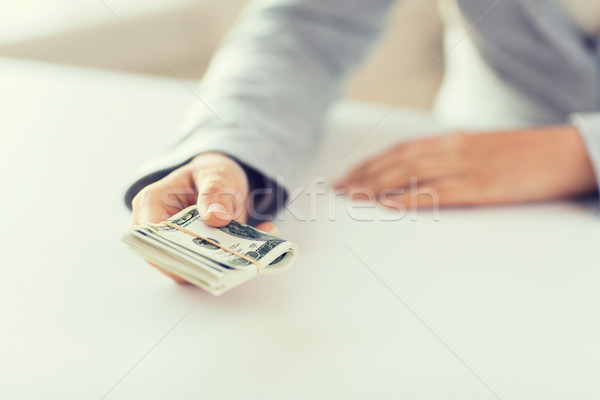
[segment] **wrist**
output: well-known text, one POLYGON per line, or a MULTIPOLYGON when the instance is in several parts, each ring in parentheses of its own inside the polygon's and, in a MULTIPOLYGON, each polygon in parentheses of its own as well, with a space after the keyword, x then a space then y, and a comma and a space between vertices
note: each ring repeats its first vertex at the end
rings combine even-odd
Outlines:
POLYGON ((582 136, 576 125, 567 124, 556 127, 556 130, 560 138, 558 146, 562 149, 561 153, 563 156, 562 160, 557 160, 557 162, 561 162, 567 172, 572 178, 577 190, 581 194, 589 194, 597 190, 597 183, 593 166, 589 153, 582 136))

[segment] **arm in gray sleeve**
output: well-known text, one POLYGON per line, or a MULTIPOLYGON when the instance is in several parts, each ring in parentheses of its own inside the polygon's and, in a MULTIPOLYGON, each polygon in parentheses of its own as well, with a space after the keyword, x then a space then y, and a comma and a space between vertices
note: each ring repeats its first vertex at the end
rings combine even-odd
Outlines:
MULTIPOLYGON (((261 188, 283 186, 293 181, 316 151, 323 119, 329 105, 338 97, 342 80, 350 68, 359 62, 384 25, 384 19, 392 0, 277 0, 256 2, 246 8, 233 30, 227 35, 213 59, 197 93, 198 97, 193 106, 192 119, 183 129, 173 145, 161 155, 151 160, 138 171, 126 194, 125 200, 128 206, 139 190, 186 163, 197 154, 209 151, 218 151, 229 155, 242 164, 251 177, 251 186, 261 188)), ((272 203, 258 208, 273 208, 272 203)))
MULTIPOLYGON (((581 135, 593 166, 599 191, 600 189, 600 112, 593 113, 576 113, 571 115, 570 122, 577 128, 581 135)), ((599 217, 600 215, 600 207, 599 209, 599 217)))

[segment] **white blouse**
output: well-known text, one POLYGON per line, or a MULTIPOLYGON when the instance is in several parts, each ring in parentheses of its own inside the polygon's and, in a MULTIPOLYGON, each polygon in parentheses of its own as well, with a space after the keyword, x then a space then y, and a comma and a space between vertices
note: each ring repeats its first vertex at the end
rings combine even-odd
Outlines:
POLYGON ((596 0, 558 0, 565 10, 565 11, 576 24, 580 26, 582 30, 591 36, 596 37, 600 37, 600 1, 596 0))
MULTIPOLYGON (((534 102, 524 96, 516 89, 506 84, 483 59, 467 31, 466 25, 455 0, 439 0, 439 8, 444 27, 445 71, 444 78, 434 103, 433 112, 438 121, 449 127, 459 129, 506 129, 539 124, 553 119, 534 102)), ((600 37, 600 0, 555 0, 560 2, 569 16, 587 35, 600 37)))

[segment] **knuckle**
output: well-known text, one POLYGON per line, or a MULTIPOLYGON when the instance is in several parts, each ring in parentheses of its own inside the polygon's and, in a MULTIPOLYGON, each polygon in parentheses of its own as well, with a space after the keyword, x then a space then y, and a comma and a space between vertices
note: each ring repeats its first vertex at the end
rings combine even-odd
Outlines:
POLYGON ((405 166, 404 171, 404 176, 407 178, 415 178, 419 176, 422 169, 421 167, 421 163, 419 162, 414 162, 405 166))
POLYGON ((217 180, 207 180, 202 183, 202 194, 208 195, 212 195, 220 193, 224 190, 224 187, 221 181, 217 180))
POLYGON ((211 177, 215 178, 222 177, 227 174, 228 170, 225 165, 213 165, 215 166, 204 167, 203 170, 203 175, 207 177, 211 177))
POLYGON ((148 187, 145 187, 136 194, 132 201, 132 208, 136 209, 142 206, 147 195, 148 187))
POLYGON ((140 202, 141 202, 140 198, 140 194, 138 191, 138 195, 137 193, 132 200, 132 209, 134 209, 134 210, 140 206, 140 202))
POLYGON ((148 202, 154 200, 157 194, 157 190, 151 185, 149 185, 140 192, 141 198, 142 203, 148 202))
POLYGON ((142 207, 150 205, 161 199, 162 191, 157 188, 154 184, 145 187, 137 194, 132 203, 135 202, 135 206, 142 207))
POLYGON ((216 165, 198 165, 193 169, 193 174, 196 180, 201 182, 204 181, 219 180, 224 178, 227 174, 228 168, 220 163, 216 165))
POLYGON ((403 142, 404 143, 399 143, 392 147, 392 151, 397 153, 400 152, 404 151, 409 145, 409 143, 403 142))
POLYGON ((447 140, 447 145, 451 151, 458 154, 462 154, 465 149, 465 145, 467 136, 467 134, 460 132, 456 132, 458 133, 454 133, 447 137, 446 142, 447 140))

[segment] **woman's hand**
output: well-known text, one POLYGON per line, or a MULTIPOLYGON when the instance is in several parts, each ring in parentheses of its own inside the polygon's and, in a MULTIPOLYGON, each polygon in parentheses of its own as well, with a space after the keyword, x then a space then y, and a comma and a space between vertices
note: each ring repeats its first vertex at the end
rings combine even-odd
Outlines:
MULTIPOLYGON (((226 225, 234 219, 245 223, 247 219, 247 201, 249 188, 246 175, 242 167, 232 159, 222 153, 203 153, 162 179, 142 189, 135 197, 132 202, 132 215, 129 226, 148 223, 158 223, 170 217, 185 208, 192 205, 197 204, 200 216, 209 226, 218 227, 226 225)), ((261 230, 277 235, 276 228, 271 222, 264 222, 256 227, 261 230)), ((180 284, 187 281, 151 264, 180 284)))
POLYGON ((375 196, 386 194, 386 205, 409 207, 431 207, 437 201, 442 205, 452 206, 498 204, 572 198, 589 194, 597 189, 594 171, 579 133, 572 125, 515 131, 474 134, 458 134, 403 143, 352 168, 340 184, 350 194, 353 190, 372 191, 375 196), (425 190, 438 196, 416 196, 410 178, 418 180, 418 191, 425 190), (388 195, 390 189, 405 189, 402 193, 388 195))

